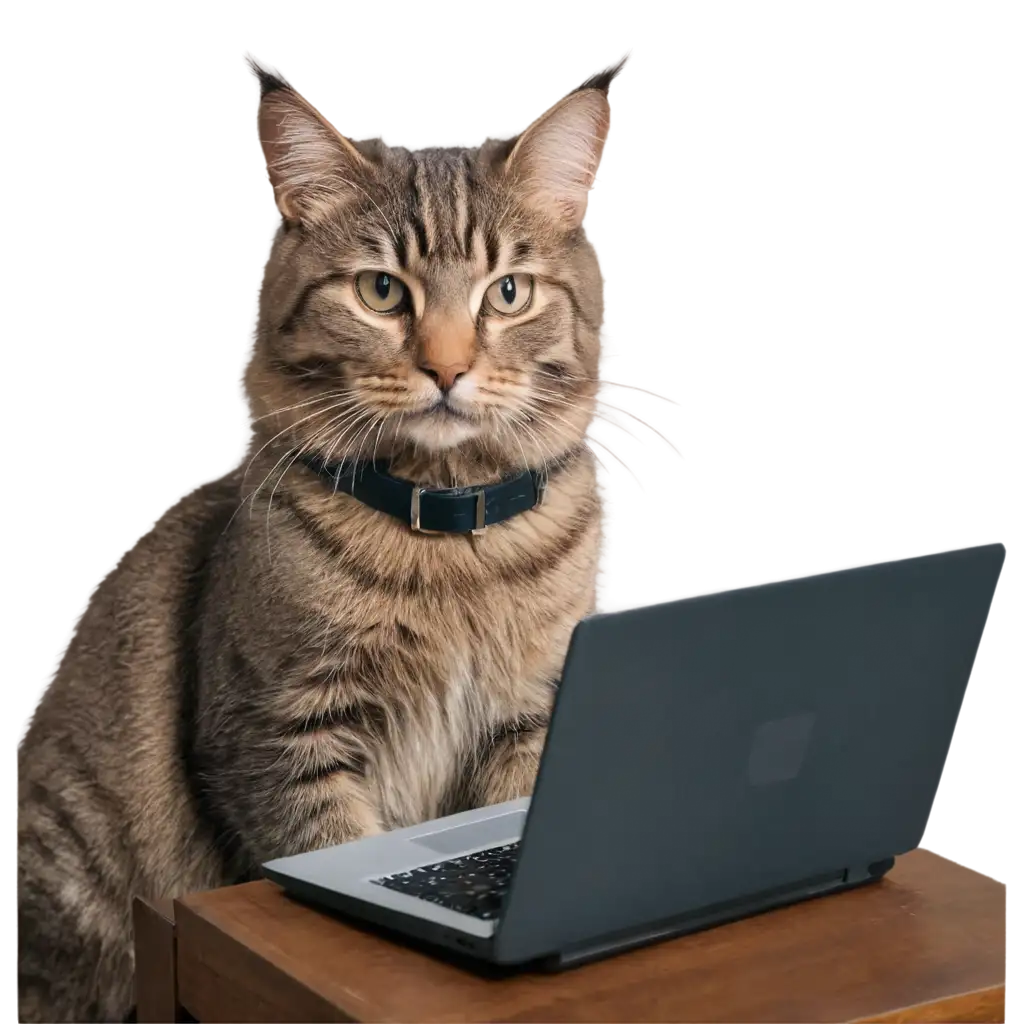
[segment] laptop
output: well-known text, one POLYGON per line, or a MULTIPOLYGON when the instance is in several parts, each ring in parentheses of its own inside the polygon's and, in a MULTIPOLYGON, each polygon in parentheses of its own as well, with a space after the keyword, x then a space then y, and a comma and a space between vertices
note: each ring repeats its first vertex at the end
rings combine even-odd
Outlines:
POLYGON ((558 969, 796 901, 848 889, 882 878, 899 855, 918 846, 925 828, 1005 553, 998 543, 585 618, 573 633, 532 798, 486 807, 267 863, 263 872, 295 897, 407 936, 493 963, 558 969))

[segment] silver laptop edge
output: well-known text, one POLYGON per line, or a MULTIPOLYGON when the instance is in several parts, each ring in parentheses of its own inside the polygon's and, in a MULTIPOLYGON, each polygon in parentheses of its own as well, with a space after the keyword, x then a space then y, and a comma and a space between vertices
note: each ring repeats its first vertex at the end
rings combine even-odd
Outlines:
POLYGON ((373 879, 459 857, 520 839, 531 798, 517 800, 463 812, 344 844, 270 861, 263 866, 266 876, 285 885, 296 881, 485 939, 493 936, 498 922, 479 919, 374 883, 373 879), (486 829, 479 842, 471 842, 448 851, 416 842, 467 825, 475 825, 486 821, 500 821, 500 827, 486 829))

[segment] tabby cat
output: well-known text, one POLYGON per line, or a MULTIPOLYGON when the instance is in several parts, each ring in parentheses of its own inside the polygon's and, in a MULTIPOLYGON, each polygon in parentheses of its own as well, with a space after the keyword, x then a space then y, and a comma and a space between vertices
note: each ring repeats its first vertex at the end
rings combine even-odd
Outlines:
POLYGON ((594 462, 584 438, 595 406, 603 303, 599 266, 581 225, 609 126, 608 87, 622 63, 584 82, 515 138, 470 148, 409 150, 344 137, 283 79, 253 63, 261 88, 258 128, 281 221, 264 274, 254 351, 244 379, 254 427, 251 448, 239 469, 183 498, 122 560, 96 591, 19 749, 19 989, 22 1020, 121 1019, 133 1008, 132 898, 176 895, 257 877, 260 862, 530 793, 571 630, 593 608, 601 525, 594 462), (483 530, 433 535, 356 499, 319 470, 324 465, 370 465, 425 488, 487 486, 530 469, 546 486, 542 502, 483 530))

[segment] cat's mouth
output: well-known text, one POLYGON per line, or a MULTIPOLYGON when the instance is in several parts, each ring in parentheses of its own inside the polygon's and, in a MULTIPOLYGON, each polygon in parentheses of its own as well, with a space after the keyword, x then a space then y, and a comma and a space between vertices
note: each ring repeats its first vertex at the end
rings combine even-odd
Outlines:
POLYGON ((413 414, 414 417, 426 419, 439 423, 451 422, 476 423, 475 418, 453 406, 447 397, 442 397, 432 405, 425 409, 413 414))
POLYGON ((414 413, 407 414, 401 431, 419 444, 431 450, 442 450, 454 447, 479 433, 481 426, 479 420, 468 413, 455 408, 446 398, 442 398, 427 408, 414 413))

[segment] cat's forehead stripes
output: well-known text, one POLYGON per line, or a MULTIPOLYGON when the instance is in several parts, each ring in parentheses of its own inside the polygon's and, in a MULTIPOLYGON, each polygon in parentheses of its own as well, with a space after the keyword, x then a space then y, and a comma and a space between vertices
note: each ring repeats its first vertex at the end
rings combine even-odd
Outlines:
POLYGON ((485 259, 485 272, 494 271, 501 254, 501 240, 487 209, 487 199, 479 172, 474 165, 474 151, 429 149, 409 154, 409 162, 402 244, 396 247, 395 255, 403 266, 410 267, 414 256, 424 263, 476 262, 479 254, 485 259))
POLYGON ((456 177, 455 191, 456 211, 456 234, 461 243, 463 257, 468 260, 472 259, 474 250, 473 245, 476 223, 476 218, 473 208, 473 180, 471 159, 464 152, 460 162, 463 173, 456 177))

